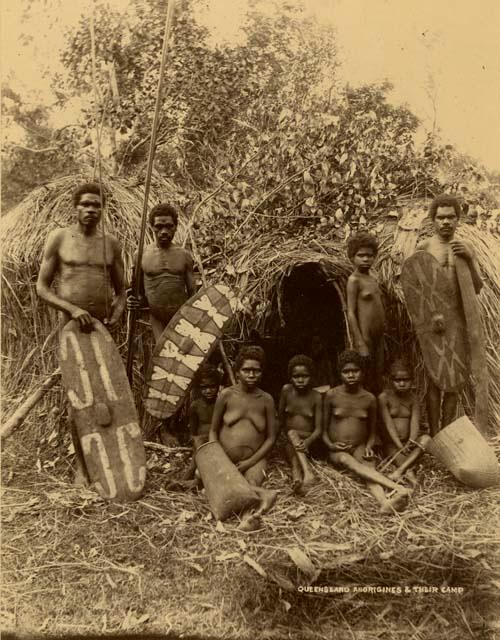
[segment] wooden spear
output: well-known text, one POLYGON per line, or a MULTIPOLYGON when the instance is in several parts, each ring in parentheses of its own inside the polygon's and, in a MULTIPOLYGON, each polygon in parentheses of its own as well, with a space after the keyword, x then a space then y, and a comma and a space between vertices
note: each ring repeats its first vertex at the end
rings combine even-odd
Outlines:
POLYGON ((58 368, 42 383, 40 387, 30 394, 21 405, 0 428, 0 438, 2 442, 17 428, 21 425, 31 410, 45 394, 57 381, 60 375, 60 369, 58 368))
MULTIPOLYGON (((144 199, 137 257, 137 261, 135 266, 132 285, 132 293, 137 298, 140 288, 141 270, 141 266, 147 220, 149 195, 154 157, 156 148, 159 119, 163 90, 164 72, 168 55, 169 43, 169 37, 173 20, 175 5, 175 0, 169 0, 167 10, 159 78, 158 82, 155 107, 146 173, 144 199)), ((134 338, 136 323, 136 310, 129 310, 128 337, 127 374, 130 381, 132 382, 133 361, 134 353, 134 338)))

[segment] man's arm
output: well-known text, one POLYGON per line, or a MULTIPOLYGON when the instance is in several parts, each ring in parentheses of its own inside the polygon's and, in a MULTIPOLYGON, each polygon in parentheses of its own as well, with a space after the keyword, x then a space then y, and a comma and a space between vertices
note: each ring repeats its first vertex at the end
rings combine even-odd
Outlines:
POLYGON ((86 311, 67 301, 58 296, 51 288, 55 276, 59 268, 59 251, 64 229, 58 229, 51 232, 48 237, 45 245, 43 255, 36 286, 37 295, 49 305, 58 310, 65 312, 73 319, 77 320, 82 328, 88 328, 92 327, 93 320, 91 315, 86 311))
POLYGON ((275 407, 273 399, 270 395, 266 394, 265 403, 265 414, 266 418, 267 434, 266 438, 260 447, 248 458, 237 463, 236 466, 241 473, 243 473, 252 467, 258 462, 265 457, 275 443, 277 436, 277 424, 275 416, 275 407))
POLYGON ((185 279, 185 283, 187 292, 189 297, 193 296, 196 292, 196 288, 193 270, 193 259, 190 253, 186 252, 185 279))
POLYGON ((357 304, 359 291, 359 287, 357 279, 351 275, 348 280, 347 285, 347 313, 349 326, 351 330, 355 347, 362 356, 369 356, 369 351, 360 330, 357 315, 357 304))
POLYGON ((112 246, 113 258, 110 269, 110 274, 111 280, 115 294, 115 297, 111 305, 111 315, 107 324, 110 326, 114 325, 120 317, 125 307, 126 301, 126 296, 124 270, 124 266, 120 246, 117 239, 111 236, 110 241, 112 246))
POLYGON ((468 264, 476 294, 479 294, 482 288, 483 284, 480 274, 474 250, 472 246, 469 242, 460 240, 454 240, 450 243, 454 255, 462 258, 466 260, 468 264))

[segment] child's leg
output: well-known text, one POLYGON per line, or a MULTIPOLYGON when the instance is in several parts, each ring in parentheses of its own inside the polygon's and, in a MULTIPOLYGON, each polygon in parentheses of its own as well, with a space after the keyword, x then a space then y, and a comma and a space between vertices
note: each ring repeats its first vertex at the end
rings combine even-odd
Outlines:
POLYGON ((430 380, 428 380, 428 388, 426 396, 426 406, 431 438, 439 432, 440 428, 441 401, 442 397, 441 390, 430 380))
MULTIPOLYGON (((304 434, 295 430, 288 430, 287 436, 294 449, 295 455, 302 471, 303 479, 300 488, 305 489, 314 483, 314 475, 312 471, 305 451, 301 451, 298 449, 308 434, 304 434)), ((299 489, 299 487, 295 487, 295 482, 293 487, 299 489)))
POLYGON ((391 480, 398 481, 405 473, 410 483, 415 487, 416 481, 416 477, 413 471, 409 470, 410 465, 405 464, 408 457, 402 454, 395 455, 398 450, 394 444, 390 443, 384 447, 384 452, 387 458, 393 458, 393 462, 395 462, 397 466, 397 470, 387 475, 391 480))
POLYGON ((262 459, 244 473, 244 476, 249 483, 255 489, 261 500, 261 504, 253 516, 257 516, 269 510, 275 502, 277 497, 277 491, 265 489, 260 486, 263 482, 265 478, 265 471, 267 467, 267 463, 266 458, 262 459))
POLYGON ((416 484, 416 477, 414 473, 410 468, 420 457, 423 453, 430 440, 429 435, 421 435, 416 439, 417 445, 411 453, 407 456, 397 456, 404 459, 400 462, 397 458, 399 464, 398 468, 389 476, 392 480, 397 480, 406 474, 406 475, 411 482, 416 484))
POLYGON ((183 480, 189 480, 193 479, 195 475, 196 469, 195 457, 196 451, 200 446, 208 441, 208 435, 199 435, 197 436, 193 436, 193 455, 190 462, 188 467, 185 472, 183 476, 183 480))
POLYGON ((296 454, 295 449, 291 443, 287 440, 285 447, 285 453, 291 467, 292 471, 292 483, 294 489, 301 484, 302 480, 302 476, 300 464, 296 454))
MULTIPOLYGON (((397 485, 396 493, 392 498, 388 499, 382 487, 379 483, 367 480, 367 487, 381 507, 381 512, 385 514, 391 513, 404 507, 408 501, 409 491, 397 485)), ((364 457, 365 446, 360 444, 353 453, 353 457, 361 464, 374 471, 376 463, 374 459, 368 459, 364 457)))
POLYGON ((357 453, 357 457, 344 451, 338 452, 331 452, 329 455, 330 460, 335 464, 346 467, 365 480, 376 483, 391 490, 401 491, 402 487, 380 473, 374 468, 374 464, 370 466, 367 463, 362 457, 364 452, 365 445, 360 445, 354 453, 357 453), (356 458, 361 458, 362 462, 356 458))

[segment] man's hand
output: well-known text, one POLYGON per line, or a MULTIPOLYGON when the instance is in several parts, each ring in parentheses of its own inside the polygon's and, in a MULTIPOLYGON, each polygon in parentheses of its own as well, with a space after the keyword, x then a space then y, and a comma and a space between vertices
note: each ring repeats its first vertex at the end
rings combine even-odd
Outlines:
POLYGON ((463 258, 468 261, 472 261, 472 254, 470 250, 464 242, 460 240, 452 240, 450 244, 454 255, 463 258))
POLYGON ((78 321, 80 328, 83 332, 89 332, 93 330, 93 319, 91 315, 86 311, 77 307, 72 313, 71 316, 72 319, 78 321))
POLYGON ((126 305, 127 311, 136 311, 140 309, 142 305, 141 302, 140 298, 137 297, 132 294, 132 290, 128 288, 127 293, 126 305))

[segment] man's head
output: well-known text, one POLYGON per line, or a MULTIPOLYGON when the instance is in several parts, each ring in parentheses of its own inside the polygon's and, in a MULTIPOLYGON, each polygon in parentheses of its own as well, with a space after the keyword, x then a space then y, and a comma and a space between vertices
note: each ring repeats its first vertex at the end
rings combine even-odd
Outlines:
POLYGON ((235 362, 235 371, 238 378, 244 385, 250 388, 256 387, 261 380, 265 359, 264 350, 259 346, 247 346, 241 348, 237 355, 235 362))
POLYGON ((149 222, 153 230, 158 246, 166 248, 171 244, 177 228, 178 220, 178 212, 173 206, 167 203, 161 203, 152 208, 149 215, 149 222))
POLYGON ((372 265, 378 253, 378 243, 376 237, 364 230, 353 235, 349 240, 347 244, 347 253, 349 258, 356 268, 362 271, 368 271, 372 265))
POLYGON ((73 194, 73 204, 78 215, 78 222, 85 228, 90 228, 95 227, 101 218, 102 208, 105 202, 105 194, 98 183, 91 182, 85 183, 76 188, 73 194))
POLYGON ((433 221, 435 232, 444 240, 449 240, 453 238, 461 213, 461 207, 457 198, 451 195, 445 194, 441 194, 432 200, 429 210, 429 215, 433 221))

